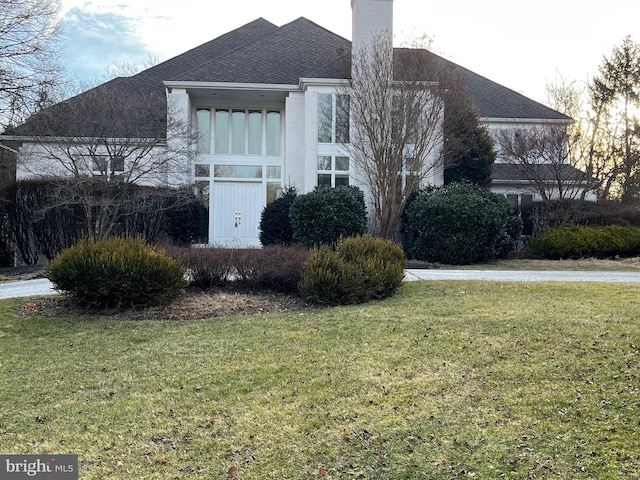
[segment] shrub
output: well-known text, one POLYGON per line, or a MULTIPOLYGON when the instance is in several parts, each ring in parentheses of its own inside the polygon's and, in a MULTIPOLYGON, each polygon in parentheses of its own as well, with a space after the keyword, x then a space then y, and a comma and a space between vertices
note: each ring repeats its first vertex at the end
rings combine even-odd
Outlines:
POLYGON ((334 248, 324 245, 315 248, 304 265, 300 285, 300 295, 308 302, 329 305, 361 303, 390 296, 398 289, 403 280, 406 261, 401 247, 387 240, 366 235, 361 237, 353 237, 340 240, 334 248))
POLYGON ((269 204, 262 210, 259 229, 259 235, 260 241, 263 246, 276 245, 290 245, 294 242, 293 229, 290 217, 290 211, 291 205, 297 197, 297 190, 293 187, 286 188, 282 196, 269 204))
POLYGON ((179 262, 169 257, 166 253, 146 244, 142 238, 120 237, 97 241, 87 239, 82 240, 63 252, 45 267, 46 276, 51 280, 55 288, 70 296, 79 305, 89 308, 128 308, 170 303, 182 293, 186 284, 183 270, 179 262))
POLYGON ((363 192, 356 187, 350 186, 335 187, 318 187, 312 192, 297 197, 291 204, 290 215, 294 233, 294 239, 308 247, 325 244, 329 245, 334 243, 341 237, 357 236, 366 233, 367 220, 363 192))
POLYGON ((165 249, 169 255, 180 263, 186 272, 191 286, 204 289, 219 288, 225 287, 230 282, 231 274, 234 270, 233 263, 233 250, 229 249, 202 247, 184 246, 166 246, 165 249))
POLYGON ((238 287, 253 290, 266 290, 289 294, 297 293, 304 263, 309 255, 309 250, 305 247, 299 245, 295 246, 270 246, 263 249, 248 249, 236 251, 234 257, 234 265, 236 273, 236 283, 238 287))
POLYGON ((640 228, 610 225, 602 227, 568 226, 556 228, 548 228, 538 236, 530 240, 527 253, 531 256, 541 258, 558 259, 575 259, 587 257, 594 257, 603 258, 619 256, 623 257, 636 256, 640 253, 640 228))
POLYGON ((168 254, 180 262, 187 272, 188 277, 192 286, 205 289, 217 288, 255 290, 267 290, 289 294, 297 293, 297 289, 301 275, 303 263, 307 259, 309 252, 305 247, 298 246, 272 246, 261 249, 230 249, 210 247, 199 248, 171 246, 167 247, 168 254))
POLYGON ((413 257, 419 260, 449 264, 466 264, 494 259, 500 256, 504 256, 515 249, 517 240, 521 231, 521 223, 518 217, 513 214, 505 197, 491 192, 485 188, 463 182, 420 191, 406 209, 403 228, 405 240, 405 250, 410 251, 413 257))
POLYGON ((186 196, 183 192, 181 197, 172 199, 176 205, 168 209, 165 213, 166 220, 164 228, 169 239, 174 243, 178 245, 186 245, 194 243, 199 243, 206 239, 208 234, 208 210, 203 203, 192 194, 184 198, 186 196))

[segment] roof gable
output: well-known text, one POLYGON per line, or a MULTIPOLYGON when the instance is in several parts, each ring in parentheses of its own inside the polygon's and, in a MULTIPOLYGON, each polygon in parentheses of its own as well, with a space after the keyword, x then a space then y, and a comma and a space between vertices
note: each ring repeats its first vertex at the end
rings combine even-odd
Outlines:
POLYGON ((345 60, 350 52, 350 42, 302 17, 275 30, 255 44, 247 45, 212 59, 203 64, 199 64, 175 77, 164 80, 280 84, 298 84, 300 78, 315 77, 320 74, 333 76, 325 78, 346 78, 347 64, 345 60), (337 64, 343 64, 333 68, 328 68, 337 64))

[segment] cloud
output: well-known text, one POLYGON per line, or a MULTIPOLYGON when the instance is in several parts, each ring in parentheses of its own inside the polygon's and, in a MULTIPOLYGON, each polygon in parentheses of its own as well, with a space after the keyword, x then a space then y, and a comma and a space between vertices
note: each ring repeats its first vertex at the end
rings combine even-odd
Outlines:
POLYGON ((63 34, 65 38, 65 45, 63 60, 68 69, 71 76, 85 78, 103 77, 107 68, 117 63, 141 64, 145 62, 148 56, 145 44, 137 32, 137 21, 135 17, 126 16, 113 12, 107 12, 93 11, 78 7, 73 7, 67 11, 62 20, 63 34))

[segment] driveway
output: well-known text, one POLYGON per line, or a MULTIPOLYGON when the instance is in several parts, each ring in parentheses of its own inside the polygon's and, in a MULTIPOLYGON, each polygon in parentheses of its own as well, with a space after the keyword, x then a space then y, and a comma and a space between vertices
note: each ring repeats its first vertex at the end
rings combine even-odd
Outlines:
MULTIPOLYGON (((590 271, 528 271, 506 270, 453 270, 431 269, 408 269, 404 280, 409 281, 426 280, 430 281, 445 280, 473 280, 496 281, 545 282, 640 282, 640 272, 590 271)), ((0 299, 49 295, 58 293, 52 286, 51 282, 47 279, 36 279, 23 281, 0 283, 0 299)))
POLYGON ((501 281, 550 282, 640 282, 640 272, 592 271, 530 271, 508 270, 451 270, 429 269, 408 269, 404 280, 478 280, 501 281))

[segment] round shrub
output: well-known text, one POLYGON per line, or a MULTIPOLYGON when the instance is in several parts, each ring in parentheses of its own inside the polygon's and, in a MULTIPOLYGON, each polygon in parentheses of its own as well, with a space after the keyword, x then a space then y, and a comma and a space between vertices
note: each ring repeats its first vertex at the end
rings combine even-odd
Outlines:
POLYGON ((420 191, 407 207, 404 217, 405 247, 418 260, 448 264, 467 264, 495 259, 506 255, 514 249, 522 228, 520 219, 514 215, 505 197, 491 192, 485 188, 466 183, 458 183, 420 191))
POLYGON ((308 247, 325 244, 329 245, 334 243, 341 237, 357 236, 366 233, 367 224, 366 211, 363 192, 354 186, 342 186, 334 188, 322 186, 307 194, 298 196, 291 204, 290 215, 294 233, 294 239, 308 247))
POLYGON ((55 288, 69 295, 78 305, 89 308, 118 308, 141 307, 159 304, 168 304, 182 294, 186 284, 182 267, 178 261, 170 258, 163 252, 147 244, 142 238, 120 237, 97 241, 88 239, 82 240, 63 252, 45 267, 45 273, 55 288))
POLYGON ((293 228, 291 224, 290 211, 291 205, 297 197, 297 192, 294 186, 285 190, 282 196, 269 204, 262 210, 259 229, 260 242, 263 246, 274 245, 289 245, 293 243, 293 228))
POLYGON ((406 261, 402 248, 390 241, 366 235, 361 237, 352 237, 340 240, 334 248, 324 245, 317 247, 312 251, 308 260, 304 264, 299 288, 301 297, 312 303, 330 305, 361 303, 390 296, 398 289, 403 280, 406 261))

